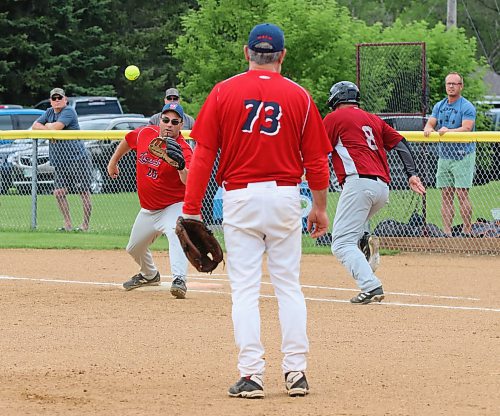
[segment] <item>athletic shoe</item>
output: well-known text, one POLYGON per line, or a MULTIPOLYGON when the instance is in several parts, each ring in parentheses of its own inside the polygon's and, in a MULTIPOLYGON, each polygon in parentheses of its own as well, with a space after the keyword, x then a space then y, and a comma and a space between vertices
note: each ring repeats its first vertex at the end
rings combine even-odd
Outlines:
POLYGON ((185 282, 182 278, 178 277, 176 277, 173 281, 171 285, 170 292, 173 296, 179 299, 184 299, 186 295, 187 289, 186 283, 185 282))
POLYGON ((129 280, 123 284, 124 289, 128 291, 139 287, 148 286, 156 286, 160 284, 160 274, 158 271, 155 276, 151 279, 146 278, 140 273, 135 275, 129 280))
POLYGON ((229 396, 234 397, 238 397, 252 399, 257 399, 264 398, 263 384, 263 380, 262 375, 258 374, 254 374, 252 375, 240 378, 236 383, 229 388, 228 392, 229 396))
POLYGON ((375 301, 376 302, 380 302, 385 298, 382 286, 379 287, 369 292, 363 292, 359 293, 356 297, 353 297, 350 301, 351 303, 356 304, 368 304, 375 301))
POLYGON ((379 245, 379 239, 377 236, 371 235, 366 231, 359 241, 358 246, 365 256, 373 272, 375 272, 378 267, 380 263, 379 245))
POLYGON ((285 383, 288 395, 291 397, 306 396, 309 392, 309 388, 307 380, 305 374, 301 372, 292 371, 285 374, 285 383))

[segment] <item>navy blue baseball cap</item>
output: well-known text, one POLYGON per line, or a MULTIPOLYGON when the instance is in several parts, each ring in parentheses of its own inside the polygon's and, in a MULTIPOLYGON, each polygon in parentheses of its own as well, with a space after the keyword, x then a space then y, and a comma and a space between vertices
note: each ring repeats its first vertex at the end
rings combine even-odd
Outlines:
POLYGON ((282 51, 284 48, 284 33, 278 26, 268 23, 264 23, 255 26, 251 31, 249 35, 248 44, 249 49, 261 53, 272 53, 282 51))
POLYGON ((173 103, 169 103, 165 104, 162 110, 161 114, 162 114, 168 111, 173 111, 177 113, 182 119, 184 115, 184 112, 182 107, 179 103, 175 102, 171 102, 173 103))

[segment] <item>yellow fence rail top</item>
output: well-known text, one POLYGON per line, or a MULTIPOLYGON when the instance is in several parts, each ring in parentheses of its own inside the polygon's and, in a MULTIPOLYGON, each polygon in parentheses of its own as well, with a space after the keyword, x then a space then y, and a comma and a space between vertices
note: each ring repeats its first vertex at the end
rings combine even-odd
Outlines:
MULTIPOLYGON (((129 130, 109 130, 105 131, 99 130, 0 130, 0 139, 46 139, 69 140, 81 139, 88 140, 118 140, 123 139, 129 130)), ((462 132, 448 132, 441 136, 437 133, 431 133, 430 137, 425 138, 422 131, 400 131, 399 133, 405 137, 408 141, 426 143, 449 142, 500 142, 500 131, 462 132)), ((190 130, 181 130, 184 137, 189 138, 190 130)))

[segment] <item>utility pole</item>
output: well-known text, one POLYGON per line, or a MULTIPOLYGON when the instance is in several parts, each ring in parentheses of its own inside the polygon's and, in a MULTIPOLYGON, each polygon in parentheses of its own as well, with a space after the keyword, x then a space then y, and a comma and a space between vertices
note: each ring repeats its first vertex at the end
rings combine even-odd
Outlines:
POLYGON ((447 22, 446 26, 449 30, 452 26, 456 26, 457 16, 457 4, 456 0, 447 0, 447 22))

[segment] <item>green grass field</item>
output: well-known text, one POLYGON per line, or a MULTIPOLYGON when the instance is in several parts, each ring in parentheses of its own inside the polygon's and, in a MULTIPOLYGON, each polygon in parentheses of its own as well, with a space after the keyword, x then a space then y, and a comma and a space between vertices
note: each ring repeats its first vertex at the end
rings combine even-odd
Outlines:
MULTIPOLYGON (((65 248, 94 249, 123 249, 127 244, 129 233, 139 208, 138 199, 136 193, 120 193, 116 194, 101 194, 92 196, 94 208, 92 215, 90 233, 68 233, 54 231, 63 224, 53 195, 39 195, 37 202, 37 230, 31 230, 31 196, 9 195, 0 195, 0 248, 48 248, 61 249, 65 248)), ((409 191, 391 191, 389 204, 372 219, 372 229, 383 219, 391 218, 406 223, 414 210, 421 212, 421 199, 409 191)), ((490 209, 500 207, 500 182, 496 181, 483 186, 477 186, 471 189, 471 195, 474 211, 474 218, 492 219, 490 209)), ((440 190, 429 189, 427 196, 427 222, 441 227, 440 200, 440 190)), ((329 247, 316 246, 316 241, 304 234, 303 241, 303 252, 308 253, 330 253, 329 247)), ((78 195, 70 195, 69 200, 76 227, 81 216, 81 203, 78 195)), ((328 212, 332 221, 340 193, 329 193, 328 212)), ((163 250, 168 247, 166 238, 159 238, 152 249, 163 250)), ((461 223, 457 207, 455 223, 461 223)), ((216 230, 216 234, 222 240, 222 234, 216 230)))

